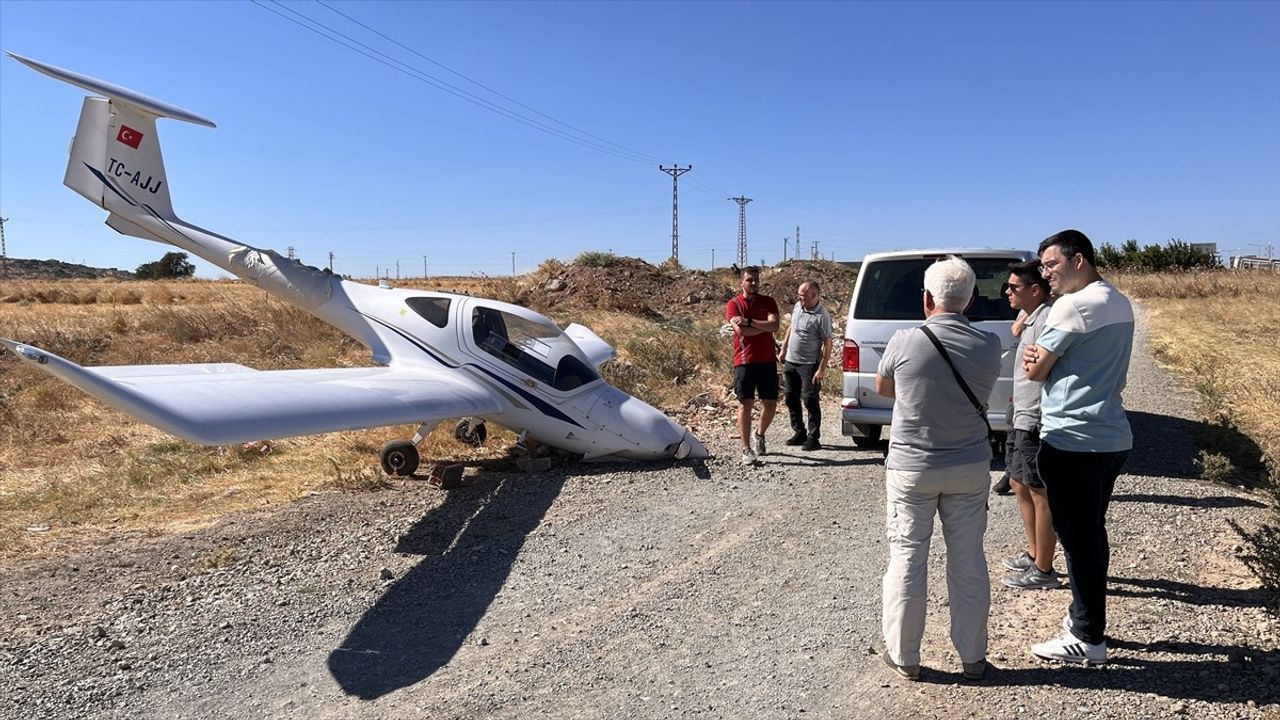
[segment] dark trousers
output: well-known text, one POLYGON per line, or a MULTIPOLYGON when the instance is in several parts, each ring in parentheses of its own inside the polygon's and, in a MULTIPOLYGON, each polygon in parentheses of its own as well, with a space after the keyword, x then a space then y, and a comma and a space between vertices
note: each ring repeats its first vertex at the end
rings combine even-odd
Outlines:
POLYGON ((799 364, 784 362, 785 401, 789 414, 791 426, 795 432, 806 432, 808 437, 816 439, 820 438, 821 414, 819 398, 819 385, 812 381, 817 369, 817 363, 799 364), (807 430, 801 408, 801 400, 808 415, 807 430))
POLYGON ((1086 642, 1097 644, 1105 640, 1107 583, 1110 554, 1105 518, 1116 480, 1128 457, 1129 451, 1102 453, 1062 451, 1044 440, 1037 457, 1040 476, 1046 487, 1049 507, 1053 517, 1053 527, 1063 548, 1073 600, 1070 610, 1073 634, 1086 642))

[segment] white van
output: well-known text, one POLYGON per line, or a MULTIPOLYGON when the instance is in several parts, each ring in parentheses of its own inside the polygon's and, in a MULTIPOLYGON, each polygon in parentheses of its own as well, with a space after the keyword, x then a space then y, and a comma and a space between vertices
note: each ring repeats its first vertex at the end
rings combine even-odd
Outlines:
POLYGON ((873 253, 864 258, 853 293, 846 322, 843 355, 842 431, 860 447, 872 447, 880 441, 883 427, 891 423, 893 399, 875 393, 875 376, 883 352, 890 338, 897 330, 921 325, 924 320, 922 301, 923 278, 926 269, 934 262, 949 255, 957 255, 970 264, 976 275, 975 299, 965 314, 975 327, 994 333, 1001 338, 1003 352, 1000 376, 987 402, 989 422, 997 436, 992 438, 992 443, 1002 443, 1007 426, 1005 414, 1011 400, 1013 365, 1017 339, 1012 336, 1011 327, 1016 315, 1003 292, 1003 285, 1009 278, 1008 263, 1033 259, 1034 254, 1025 250, 978 248, 955 248, 873 253))

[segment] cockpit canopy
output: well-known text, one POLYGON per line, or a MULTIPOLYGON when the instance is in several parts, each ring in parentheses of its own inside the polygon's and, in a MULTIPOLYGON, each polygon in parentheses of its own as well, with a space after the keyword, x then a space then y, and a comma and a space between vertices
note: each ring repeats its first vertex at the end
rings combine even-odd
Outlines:
POLYGON ((576 344, 549 320, 537 321, 495 308, 476 306, 471 312, 472 339, 479 348, 544 384, 564 393, 600 379, 599 375, 588 364, 576 344))

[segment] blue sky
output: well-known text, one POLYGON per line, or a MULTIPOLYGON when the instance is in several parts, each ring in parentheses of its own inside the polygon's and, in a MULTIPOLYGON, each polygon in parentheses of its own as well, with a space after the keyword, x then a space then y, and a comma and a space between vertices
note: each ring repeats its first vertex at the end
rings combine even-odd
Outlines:
MULTIPOLYGON (((979 3, 565 2, 32 2, 1 0, 0 47, 143 92, 212 119, 217 130, 162 119, 159 127, 175 209, 185 220, 252 245, 296 253, 305 261, 359 276, 382 272, 431 275, 503 274, 531 269, 543 260, 599 249, 660 262, 671 254, 671 180, 657 165, 694 165, 680 180, 680 261, 690 267, 726 266, 737 254, 738 196, 747 195, 748 260, 776 263, 799 225, 802 251, 848 261, 885 249, 968 244, 1030 248, 1053 231, 1076 226, 1100 243, 1216 242, 1224 254, 1252 253, 1270 242, 1280 254, 1280 2, 979 3), (299 13, 438 79, 579 140, 572 142, 457 97, 299 26, 299 13)), ((131 269, 162 254, 166 248, 110 231, 101 211, 60 185, 83 92, 3 58, 0 62, 0 203, 9 254, 131 269)))

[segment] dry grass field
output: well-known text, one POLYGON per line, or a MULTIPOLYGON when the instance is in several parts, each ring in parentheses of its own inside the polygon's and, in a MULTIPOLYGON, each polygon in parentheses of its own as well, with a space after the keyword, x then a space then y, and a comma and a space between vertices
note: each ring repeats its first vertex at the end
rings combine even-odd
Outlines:
MULTIPOLYGON (((1203 419, 1213 424, 1236 428, 1258 445, 1273 480, 1280 480, 1280 355, 1276 351, 1280 329, 1280 273, 1265 271, 1221 271, 1208 272, 1107 275, 1123 290, 1142 301, 1147 309, 1155 355, 1194 385, 1204 400, 1203 419)), ((1237 468, 1237 472, 1267 473, 1255 463, 1253 467, 1237 468)))

